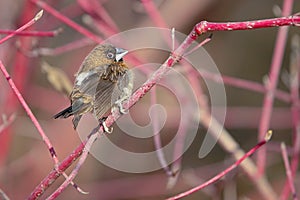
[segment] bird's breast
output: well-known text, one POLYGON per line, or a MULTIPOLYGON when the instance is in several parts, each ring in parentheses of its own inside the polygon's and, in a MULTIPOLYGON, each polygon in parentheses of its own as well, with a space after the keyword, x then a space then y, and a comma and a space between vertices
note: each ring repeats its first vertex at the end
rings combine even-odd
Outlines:
POLYGON ((113 64, 108 67, 104 72, 101 77, 104 80, 108 80, 115 83, 116 81, 117 83, 118 79, 126 73, 128 69, 121 64, 117 63, 118 64, 113 64))

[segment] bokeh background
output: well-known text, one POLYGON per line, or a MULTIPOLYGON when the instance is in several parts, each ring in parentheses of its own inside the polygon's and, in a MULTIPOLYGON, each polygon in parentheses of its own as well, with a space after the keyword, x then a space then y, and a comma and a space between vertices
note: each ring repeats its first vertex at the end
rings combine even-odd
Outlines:
MULTIPOLYGON (((73 129, 71 120, 55 120, 51 117, 69 104, 68 97, 62 92, 57 91, 47 77, 48 73, 41 69, 45 61, 56 69, 60 69, 72 83, 75 74, 85 56, 97 44, 44 11, 44 16, 29 30, 45 31, 62 30, 56 37, 24 37, 16 36, 0 46, 0 57, 27 102, 53 144, 61 161, 81 142, 77 134, 73 129), (61 52, 57 52, 57 48, 80 41, 80 47, 61 52)), ((169 178, 163 170, 142 174, 133 174, 116 171, 102 164, 90 155, 74 181, 85 191, 89 191, 89 195, 80 194, 71 186, 57 199, 162 199, 198 185, 224 169, 235 160, 218 145, 204 158, 198 159, 198 151, 206 131, 199 123, 199 131, 192 145, 182 157, 180 174, 174 187, 167 189, 166 186, 169 178)), ((4 76, 0 75, 0 113, 4 116, 16 115, 15 119, 0 135, 0 188, 12 199, 25 199, 34 188, 54 167, 48 151, 37 131, 9 87, 4 76)), ((204 47, 213 59, 223 75, 230 76, 262 83, 269 71, 277 32, 277 27, 257 30, 213 33, 213 39, 204 47)), ((153 0, 168 28, 174 27, 177 31, 188 34, 195 24, 203 20, 223 22, 273 18, 283 2, 276 0, 246 0, 242 1, 232 0, 223 1, 211 0, 153 0)), ((227 111, 225 126, 243 150, 247 150, 256 144, 263 99, 263 94, 226 85, 227 111)), ((292 122, 289 104, 275 100, 270 128, 274 129, 274 137, 268 145, 266 175, 272 186, 279 195, 283 188, 286 176, 280 150, 280 142, 285 141, 288 145, 292 145, 292 122)), ((236 169, 217 183, 186 198, 187 199, 261 199, 262 197, 248 177, 240 169, 236 169)), ((139 27, 156 26, 139 0, 99 0, 99 4, 113 20, 119 32, 139 27)), ((40 9, 34 1, 16 0, 0 0, 0 29, 4 30, 17 28, 31 19, 40 9)), ((60 0, 44 1, 69 18, 105 39, 112 33, 105 27, 113 24, 105 24, 99 29, 94 23, 88 22, 87 15, 80 1, 60 0)), ((168 127, 163 129, 161 138, 164 145, 168 143, 178 127, 178 120, 173 115, 179 112, 174 96, 168 95, 166 91, 157 89, 158 100, 169 112, 168 127)), ((127 138, 116 126, 115 131, 109 137, 126 149, 138 152, 148 152, 154 149, 153 139, 143 140, 127 138)), ((290 29, 278 88, 288 92, 287 78, 292 36, 300 33, 298 27, 291 27, 290 29)), ((138 124, 145 125, 149 123, 148 109, 150 105, 150 97, 148 93, 130 112, 138 124)), ((136 53, 143 62, 163 62, 168 55, 160 52, 136 53)), ((46 192, 42 199, 53 192, 62 182, 64 178, 59 178, 46 192)), ((300 1, 294 1, 293 14, 300 11, 300 1)), ((296 187, 300 188, 299 170, 295 180, 296 187)), ((129 67, 135 67, 129 62, 129 67)))

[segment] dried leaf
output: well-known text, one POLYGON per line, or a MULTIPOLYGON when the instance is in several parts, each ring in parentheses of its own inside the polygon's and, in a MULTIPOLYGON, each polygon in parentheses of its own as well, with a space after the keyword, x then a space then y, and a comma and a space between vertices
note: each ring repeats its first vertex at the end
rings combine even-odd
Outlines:
POLYGON ((42 65, 42 71, 46 74, 48 82, 58 91, 63 93, 68 96, 69 96, 72 90, 72 85, 70 80, 66 74, 65 73, 65 72, 60 69, 56 67, 54 67, 48 64, 47 62, 43 61, 41 65, 42 65))

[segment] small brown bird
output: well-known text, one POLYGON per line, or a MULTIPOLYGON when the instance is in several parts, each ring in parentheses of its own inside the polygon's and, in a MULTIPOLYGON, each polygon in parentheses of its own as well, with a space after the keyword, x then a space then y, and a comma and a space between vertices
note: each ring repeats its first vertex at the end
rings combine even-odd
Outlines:
POLYGON ((70 96, 71 105, 67 108, 55 115, 54 118, 67 118, 74 115, 72 122, 75 130, 82 116, 91 111, 98 120, 101 120, 106 112, 111 108, 119 108, 120 112, 124 112, 121 104, 128 99, 132 92, 133 87, 132 82, 132 75, 123 61, 123 56, 129 52, 127 51, 109 44, 102 44, 95 47, 86 57, 80 67, 75 79, 74 86, 70 96))

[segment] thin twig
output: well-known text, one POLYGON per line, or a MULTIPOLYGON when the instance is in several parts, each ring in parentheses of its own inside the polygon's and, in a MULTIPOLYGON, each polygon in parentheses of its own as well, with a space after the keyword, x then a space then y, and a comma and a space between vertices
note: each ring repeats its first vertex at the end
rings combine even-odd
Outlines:
MULTIPOLYGON (((225 75, 219 75, 209 71, 200 69, 200 73, 197 74, 197 76, 200 76, 206 79, 207 79, 220 83, 238 88, 260 93, 265 93, 266 91, 266 87, 260 83, 255 82, 253 81, 229 76, 225 75)), ((286 92, 280 89, 276 89, 274 94, 277 99, 282 101, 286 103, 290 103, 291 102, 291 98, 288 92, 286 92)), ((192 69, 191 69, 187 72, 189 73, 193 73, 192 69)))
POLYGON ((15 120, 16 116, 15 114, 12 114, 7 120, 6 117, 3 117, 3 122, 0 126, 0 136, 2 132, 9 126, 10 126, 11 123, 15 120))
POLYGON ((119 31, 118 27, 114 21, 106 10, 100 3, 99 1, 95 0, 85 1, 87 0, 77 0, 78 3, 89 15, 90 16, 99 22, 101 21, 105 23, 102 24, 107 28, 111 29, 112 32, 117 32, 119 31))
MULTIPOLYGON (((295 35, 292 40, 291 45, 290 68, 290 75, 289 73, 290 81, 289 79, 290 85, 290 90, 291 104, 292 102, 291 109, 292 116, 293 136, 293 152, 291 162, 291 170, 292 176, 295 176, 296 174, 299 163, 300 147, 300 125, 299 118, 300 120, 299 111, 300 106, 299 101, 299 75, 300 69, 299 71, 300 65, 300 37, 297 35, 295 35)), ((288 179, 287 179, 285 183, 285 185, 281 195, 281 200, 284 200, 288 199, 290 192, 290 187, 288 179)))
POLYGON ((36 57, 41 55, 46 56, 54 56, 69 52, 83 47, 95 43, 88 38, 84 37, 84 38, 77 40, 59 47, 53 48, 38 48, 33 50, 29 52, 25 52, 28 56, 32 57, 36 57))
POLYGON ((218 174, 217 175, 206 182, 202 184, 187 191, 173 197, 168 198, 167 200, 174 200, 182 198, 187 196, 204 188, 213 183, 214 183, 220 179, 234 169, 239 166, 241 162, 242 162, 247 158, 249 157, 259 149, 259 148, 265 144, 270 140, 272 135, 272 131, 268 131, 268 132, 265 136, 264 140, 260 142, 255 146, 251 149, 233 164, 229 167, 227 168, 223 171, 218 174))
MULTIPOLYGON (((179 62, 185 51, 189 48, 193 41, 197 39, 199 35, 205 32, 205 27, 207 27, 202 24, 208 24, 208 22, 201 22, 194 27, 194 28, 179 47, 175 50, 155 73, 139 88, 135 91, 127 103, 122 107, 125 109, 129 109, 136 103, 164 76, 175 63, 179 62)), ((28 199, 36 199, 60 176, 60 172, 65 170, 81 155, 87 140, 85 140, 58 166, 59 172, 52 170, 44 179, 34 190, 31 194, 28 199)), ((300 17, 296 16, 288 18, 278 18, 248 22, 253 24, 253 28, 252 26, 251 29, 256 28, 262 28, 262 21, 267 27, 271 27, 270 23, 271 24, 281 26, 293 25, 296 23, 300 23, 300 17), (258 26, 254 26, 257 22, 258 26)), ((115 114, 110 114, 104 123, 109 127, 122 115, 119 113, 115 114)), ((213 23, 215 30, 227 30, 229 29, 224 29, 223 25, 228 23, 221 23, 221 27, 217 28, 220 23, 213 23)), ((233 26, 233 28, 240 30, 240 26, 233 26)), ((234 24, 245 24, 242 22, 238 22, 234 24)), ((265 191, 269 191, 268 187, 265 191)), ((260 189, 265 190, 265 187, 260 189)), ((265 186, 267 184, 262 184, 265 186)), ((212 29, 209 30, 213 31, 212 29)))
POLYGON ((1 200, 10 200, 10 199, 1 188, 0 191, 0 196, 1 200))
POLYGON ((294 179, 292 175, 291 168, 288 157, 286 146, 284 142, 282 142, 281 145, 282 156, 283 158, 286 171, 286 175, 288 180, 289 186, 292 193, 293 200, 298 200, 296 193, 296 191, 294 183, 294 179))
POLYGON ((82 152, 82 154, 78 162, 75 167, 70 174, 59 188, 58 188, 46 199, 48 200, 52 200, 59 196, 67 187, 73 180, 78 173, 80 168, 85 161, 91 148, 93 143, 96 141, 97 137, 103 133, 103 129, 101 125, 101 127, 98 134, 98 132, 96 132, 92 133, 88 139, 82 152))
MULTIPOLYGON (((274 94, 277 86, 279 74, 282 63, 287 37, 288 31, 288 27, 279 27, 278 33, 275 44, 273 56, 267 83, 266 82, 266 87, 267 91, 264 97, 262 108, 262 113, 260 122, 259 127, 258 140, 261 140, 264 136, 264 134, 269 128, 273 107, 274 98, 274 94)), ((257 158, 257 162, 259 175, 264 174, 265 167, 266 163, 266 148, 263 148, 258 154, 257 158)), ((288 16, 292 11, 293 0, 285 0, 284 2, 282 14, 284 16, 288 16)), ((287 17, 285 18, 291 18, 287 17)))
POLYGON ((9 39, 18 33, 22 32, 22 31, 36 23, 36 21, 37 21, 41 18, 43 14, 43 10, 41 10, 41 11, 37 13, 33 19, 32 19, 27 23, 22 26, 18 29, 8 35, 0 40, 0 44, 1 44, 9 39))
POLYGON ((39 6, 61 21, 67 25, 71 27, 80 33, 91 39, 97 43, 101 43, 102 41, 102 39, 101 39, 97 36, 83 27, 71 20, 50 6, 46 3, 42 1, 38 0, 31 0, 31 1, 39 6))
MULTIPOLYGON (((12 89, 16 96, 30 118, 37 129, 48 149, 50 153, 55 164, 56 166, 59 162, 58 159, 52 144, 40 125, 37 119, 34 115, 26 102, 8 73, 6 69, 1 60, 0 61, 0 68, 3 74, 7 80, 12 89)), ((19 32, 25 29, 34 24, 37 20, 41 18, 43 11, 40 11, 30 22, 24 25, 18 29, 13 33, 4 38, 0 41, 0 44, 15 35, 15 32, 19 32)))
POLYGON ((55 169, 52 170, 41 182, 33 191, 27 199, 30 200, 38 199, 46 190, 61 174, 63 172, 81 156, 84 148, 87 142, 87 140, 79 144, 79 146, 67 157, 59 164, 57 170, 55 169))
POLYGON ((300 22, 300 16, 298 15, 292 15, 292 16, 269 19, 267 19, 254 21, 236 22, 231 22, 219 23, 203 21, 197 24, 195 28, 195 30, 198 35, 203 34, 207 32, 222 31, 227 31, 244 30, 248 30, 264 28, 272 27, 291 26, 299 26, 300 22))
POLYGON ((59 30, 49 31, 25 31, 17 32, 14 30, 0 30, 0 34, 14 34, 20 36, 26 36, 43 37, 52 37, 57 36, 60 32, 61 34, 62 29, 57 29, 59 30))
MULTIPOLYGON (((153 118, 151 118, 151 122, 153 130, 154 136, 154 143, 156 151, 157 156, 160 163, 160 164, 168 176, 173 176, 173 172, 172 171, 168 165, 164 155, 164 153, 162 149, 161 138, 159 132, 159 119, 158 114, 156 111, 153 118)), ((151 99, 151 105, 155 105, 157 102, 156 91, 156 87, 154 86, 150 93, 151 99)))

